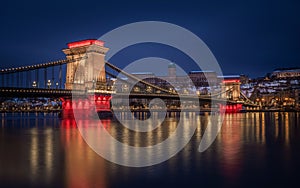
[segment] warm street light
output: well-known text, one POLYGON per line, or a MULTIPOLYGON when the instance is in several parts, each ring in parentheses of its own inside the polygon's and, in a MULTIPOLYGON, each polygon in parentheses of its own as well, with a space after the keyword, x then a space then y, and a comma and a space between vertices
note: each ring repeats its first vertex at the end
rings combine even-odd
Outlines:
POLYGON ((115 80, 112 80, 111 90, 114 90, 115 88, 115 80))
POLYGON ((92 83, 93 83, 92 87, 94 90, 95 86, 95 80, 93 78, 92 83))
POLYGON ((126 84, 125 83, 122 87, 123 92, 124 91, 128 91, 128 85, 126 84))
POLYGON ((37 82, 35 81, 33 81, 32 86, 34 88, 38 87, 37 86, 37 82))
POLYGON ((148 85, 146 90, 149 92, 152 92, 152 88, 149 86, 148 85))
POLYGON ((47 85, 49 89, 51 86, 51 80, 48 80, 47 85))

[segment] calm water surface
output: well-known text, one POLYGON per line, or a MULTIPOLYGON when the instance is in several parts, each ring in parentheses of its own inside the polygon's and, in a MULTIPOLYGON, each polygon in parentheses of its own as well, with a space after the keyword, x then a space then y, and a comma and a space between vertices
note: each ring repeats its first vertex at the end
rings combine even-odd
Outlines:
MULTIPOLYGON (((174 157, 163 163, 153 166, 141 168, 132 168, 120 166, 112 163, 99 156, 85 143, 77 129, 75 121, 71 119, 58 119, 57 114, 14 113, 0 114, 0 187, 99 187, 103 188, 110 187, 217 187, 249 187, 292 186, 299 182, 300 176, 300 113, 288 113, 258 113, 230 114, 226 115, 221 131, 212 145, 203 154, 197 151, 200 141, 208 122, 208 115, 198 115, 197 128, 194 135, 188 145, 174 157)), ((113 119, 102 121, 108 132, 117 139, 130 145, 139 146, 153 145, 166 139, 176 128, 177 118, 168 118, 159 128, 149 133, 137 134, 126 129, 113 119)))

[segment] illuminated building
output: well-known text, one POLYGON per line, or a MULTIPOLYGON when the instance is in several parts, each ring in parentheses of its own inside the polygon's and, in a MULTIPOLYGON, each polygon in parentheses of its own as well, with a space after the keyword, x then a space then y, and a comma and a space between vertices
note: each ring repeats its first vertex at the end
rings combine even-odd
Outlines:
POLYGON ((281 79, 296 78, 300 78, 300 68, 283 68, 285 69, 281 68, 283 69, 275 69, 272 74, 273 79, 274 78, 281 79))
POLYGON ((216 72, 212 71, 190 71, 188 75, 192 81, 196 88, 197 87, 204 87, 213 86, 217 85, 217 76, 216 72))

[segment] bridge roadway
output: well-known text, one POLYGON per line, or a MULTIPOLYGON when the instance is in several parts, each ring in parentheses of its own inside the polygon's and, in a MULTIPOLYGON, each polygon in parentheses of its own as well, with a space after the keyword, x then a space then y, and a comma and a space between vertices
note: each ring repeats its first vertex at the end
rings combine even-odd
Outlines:
MULTIPOLYGON (((30 88, 18 88, 8 87, 6 88, 0 88, 0 96, 3 97, 44 97, 57 98, 61 97, 66 98, 71 98, 73 94, 73 96, 98 95, 111 95, 118 98, 123 98, 129 95, 125 93, 115 93, 111 91, 101 91, 97 90, 89 91, 78 90, 56 89, 52 89, 30 88)), ((129 98, 152 98, 171 99, 178 100, 179 96, 176 94, 154 93, 131 93, 129 98)), ((183 95, 183 93, 180 97, 185 100, 195 100, 211 102, 211 97, 208 95, 203 95, 196 97, 193 95, 183 95)), ((231 104, 242 104, 245 106, 251 106, 255 107, 258 105, 248 103, 243 101, 236 101, 228 100, 221 98, 213 98, 214 102, 217 102, 231 104)))

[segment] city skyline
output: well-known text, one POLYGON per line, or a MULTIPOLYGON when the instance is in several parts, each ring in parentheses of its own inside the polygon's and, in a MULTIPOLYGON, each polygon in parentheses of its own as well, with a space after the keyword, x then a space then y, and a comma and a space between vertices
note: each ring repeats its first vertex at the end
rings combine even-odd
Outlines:
POLYGON ((104 0, 43 1, 30 0, 26 1, 5 1, 1 3, 0 14, 1 29, 0 34, 0 116, 0 187, 131 187, 228 187, 263 187, 283 185, 290 187, 298 184, 300 160, 300 63, 300 10, 300 2, 294 1, 264 0, 245 1, 233 0, 226 1, 132 0, 126 1, 104 0))
MULTIPOLYGON (((42 63, 64 58, 64 54, 60 50, 66 47, 66 43, 89 38, 97 38, 109 31, 122 25, 134 22, 149 20, 155 20, 173 23, 185 28, 194 33, 206 43, 217 59, 222 69, 224 74, 244 74, 253 78, 263 76, 277 68, 294 67, 298 66, 300 58, 298 51, 300 43, 299 33, 300 27, 298 23, 299 14, 297 10, 299 3, 280 3, 276 1, 252 2, 241 2, 237 1, 223 2, 207 2, 203 3, 170 1, 138 2, 120 2, 116 3, 99 1, 91 3, 75 2, 70 3, 62 2, 40 2, 30 1, 25 3, 21 2, 14 4, 5 1, 1 15, 1 20, 3 27, 1 31, 1 39, 2 43, 0 55, 2 59, 1 68, 12 67, 42 63)), ((153 44, 140 44, 126 48, 110 60, 121 68, 139 59, 151 56, 165 58, 181 66, 187 71, 197 70, 190 59, 177 50, 163 45, 153 44)), ((106 42, 109 47, 109 41, 106 42)))

